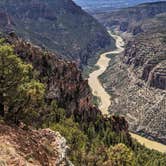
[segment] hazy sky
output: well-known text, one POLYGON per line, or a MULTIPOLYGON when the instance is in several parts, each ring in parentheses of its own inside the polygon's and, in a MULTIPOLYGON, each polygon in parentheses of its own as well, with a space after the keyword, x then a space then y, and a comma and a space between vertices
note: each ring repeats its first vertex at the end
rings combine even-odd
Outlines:
MULTIPOLYGON (((132 6, 140 3, 151 2, 155 2, 158 0, 74 0, 76 3, 86 9, 93 9, 103 7, 111 7, 116 8, 123 7, 132 6)), ((166 1, 166 0, 162 0, 165 1, 166 1)))

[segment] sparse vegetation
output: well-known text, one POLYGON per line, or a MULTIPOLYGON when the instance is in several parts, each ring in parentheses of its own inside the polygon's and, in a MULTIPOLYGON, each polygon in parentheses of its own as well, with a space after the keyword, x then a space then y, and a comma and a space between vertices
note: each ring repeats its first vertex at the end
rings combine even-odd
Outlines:
MULTIPOLYGON (((45 90, 44 85, 34 76, 32 71, 33 69, 31 65, 25 63, 13 53, 13 49, 2 41, 0 48, 0 57, 2 61, 0 62, 1 73, 0 77, 3 78, 0 83, 1 101, 1 121, 11 122, 17 124, 23 121, 27 126, 30 125, 36 128, 44 128, 48 127, 53 130, 58 131, 65 137, 70 148, 69 155, 71 161, 76 165, 85 165, 89 166, 96 165, 98 166, 103 165, 108 165, 117 166, 117 161, 119 164, 136 166, 149 165, 162 166, 166 161, 165 155, 155 151, 149 150, 132 140, 126 131, 118 129, 118 127, 125 125, 125 120, 118 117, 105 118, 99 114, 95 119, 87 119, 86 115, 80 115, 76 113, 71 114, 67 114, 67 110, 59 107, 58 103, 53 99, 51 103, 44 100, 45 90), (11 89, 7 89, 9 84, 11 89), (17 73, 13 72, 17 70, 17 73)), ((44 146, 45 150, 50 154, 52 153, 52 149, 47 142, 44 146)))

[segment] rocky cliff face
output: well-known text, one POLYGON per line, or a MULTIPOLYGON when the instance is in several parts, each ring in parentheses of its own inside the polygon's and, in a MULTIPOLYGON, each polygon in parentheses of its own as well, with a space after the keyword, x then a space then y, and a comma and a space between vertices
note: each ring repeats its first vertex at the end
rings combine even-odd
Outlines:
POLYGON ((32 165, 38 166, 42 165, 49 166, 58 165, 62 166, 66 165, 70 165, 70 161, 68 159, 67 154, 68 148, 66 144, 66 140, 57 132, 55 132, 49 129, 37 130, 26 129, 26 130, 21 127, 9 126, 4 124, 0 124, 0 129, 1 127, 0 134, 0 164, 3 165, 27 165, 34 166, 32 165))
POLYGON ((166 46, 164 41, 166 32, 165 29, 166 23, 165 25, 166 19, 165 21, 166 15, 166 2, 158 2, 156 3, 152 3, 139 5, 135 7, 123 9, 112 14, 112 19, 106 21, 104 20, 105 23, 109 22, 111 27, 119 28, 119 30, 123 32, 127 32, 131 33, 137 36, 131 41, 129 41, 126 47, 124 61, 127 64, 134 67, 138 74, 138 78, 141 78, 147 82, 147 85, 157 88, 166 89, 166 74, 165 62, 166 58, 165 53, 166 52, 165 47, 166 46))
MULTIPOLYGON (((114 21, 110 22, 106 19, 106 25, 119 30, 123 31, 122 35, 126 39, 126 43, 125 50, 124 54, 112 58, 112 61, 107 71, 102 77, 104 85, 112 96, 113 101, 109 111, 123 115, 124 115, 128 122, 129 122, 130 130, 134 132, 142 134, 152 139, 157 140, 166 144, 165 130, 166 112, 166 50, 166 44, 165 40, 166 32, 165 28, 166 26, 166 15, 165 11, 166 7, 166 2, 157 2, 159 3, 145 4, 141 5, 131 8, 123 9, 121 14, 119 10, 117 16, 113 14, 112 18, 119 20, 119 22, 114 21), (128 39, 128 36, 126 32, 132 32, 134 35, 128 39), (133 28, 137 27, 137 33, 134 33, 133 28), (127 23, 122 22, 127 19, 127 23), (107 24, 108 22, 112 24, 107 24), (136 11, 138 12, 136 15, 136 11), (139 25, 140 27, 136 26, 139 25)), ((107 14, 105 17, 108 18, 107 14)))
MULTIPOLYGON (((130 131, 142 134, 147 137, 161 142, 166 144, 165 130, 166 112, 166 94, 165 90, 161 89, 162 86, 165 86, 165 84, 154 77, 153 75, 160 75, 162 74, 161 70, 165 71, 159 67, 161 65, 163 69, 166 65, 162 66, 164 61, 160 63, 150 71, 153 65, 152 60, 150 65, 146 65, 145 70, 141 65, 138 67, 134 67, 134 65, 138 65, 139 63, 135 61, 135 58, 131 59, 129 57, 125 58, 125 64, 124 61, 124 55, 113 57, 109 67, 106 72, 101 78, 103 84, 112 97, 112 104, 110 108, 110 112, 113 113, 123 115, 128 122, 130 131), (148 85, 153 83, 151 82, 155 83, 155 86, 160 86, 160 88, 150 86, 148 85), (142 76, 148 78, 146 83, 142 78, 142 76), (158 72, 156 68, 160 68, 158 72), (131 63, 130 65, 126 63, 131 63)), ((163 76, 160 78, 164 78, 163 76)))
POLYGON ((147 32, 145 36, 145 34, 143 34, 137 37, 132 41, 129 42, 126 47, 124 61, 124 62, 129 65, 134 67, 132 68, 138 73, 136 77, 141 78, 147 83, 147 85, 165 90, 166 88, 166 64, 165 66, 166 58, 166 45, 163 41, 164 34, 160 33, 151 33, 147 34, 147 32))
POLYGON ((154 19, 157 15, 161 14, 166 12, 166 2, 162 1, 164 2, 161 2, 147 3, 132 7, 128 8, 120 9, 118 11, 112 12, 104 12, 100 14, 97 14, 95 15, 98 20, 104 24, 109 27, 116 28, 121 31, 124 32, 133 33, 131 34, 136 35, 147 30, 152 29, 155 25, 155 21, 153 20, 153 23, 147 27, 145 25, 150 19, 154 19))
MULTIPOLYGON (((72 115, 77 117, 80 121, 88 124, 96 122, 100 114, 101 119, 100 119, 103 124, 109 124, 112 131, 118 134, 125 133, 126 135, 125 140, 126 138, 130 144, 131 140, 128 130, 128 125, 125 119, 122 117, 113 116, 109 118, 106 118, 102 116, 100 111, 93 105, 92 100, 92 96, 87 80, 82 79, 81 71, 77 68, 77 64, 61 58, 58 54, 52 53, 47 50, 34 45, 19 38, 13 32, 8 35, 0 35, 5 39, 5 43, 12 45, 15 53, 17 55, 25 62, 32 64, 35 70, 38 80, 45 84, 46 88, 46 92, 45 101, 49 104, 52 100, 56 100, 59 107, 64 108, 68 115, 72 115)), ((59 134, 48 129, 42 130, 27 130, 25 127, 21 128, 13 126, 9 126, 4 124, 0 125, 1 130, 0 133, 0 161, 2 164, 15 165, 26 165, 24 164, 33 165, 67 165, 71 164, 67 157, 67 148, 65 139, 59 135, 59 134)))
POLYGON ((22 40, 16 37, 11 37, 11 36, 7 38, 7 39, 10 44, 14 45, 14 49, 16 54, 28 63, 32 63, 34 67, 39 73, 39 77, 40 81, 44 83, 47 87, 47 93, 46 97, 48 101, 48 102, 55 99, 58 103, 60 107, 67 109, 70 114, 75 112, 76 111, 80 112, 86 110, 88 115, 89 114, 94 113, 94 117, 96 113, 100 111, 98 110, 91 105, 92 97, 89 86, 88 85, 87 80, 83 80, 80 69, 79 71, 76 64, 76 63, 65 60, 64 60, 57 55, 48 51, 43 51, 40 47, 34 46, 30 43, 29 42, 25 42, 22 40))
MULTIPOLYGON (((58 105, 66 110, 68 115, 73 115, 77 117, 83 121, 88 123, 96 121, 98 116, 101 115, 101 111, 93 105, 92 99, 92 95, 88 83, 88 81, 83 79, 81 72, 77 67, 76 63, 61 59, 58 55, 45 50, 44 52, 40 47, 32 45, 31 43, 23 41, 23 40, 15 36, 16 35, 12 33, 6 37, 6 42, 13 45, 15 53, 21 58, 28 63, 31 63, 35 69, 39 72, 38 79, 46 85, 46 99, 48 103, 53 100, 56 100, 58 105)), ((114 132, 119 132, 123 131, 127 133, 128 131, 128 125, 123 117, 114 117, 108 118, 108 119, 103 117, 103 121, 110 121, 114 132)))
POLYGON ((103 26, 99 24, 96 20, 85 12, 71 0, 50 0, 52 1, 44 0, 43 1, 37 0, 25 0, 20 2, 19 0, 6 0, 1 2, 0 3, 0 27, 1 31, 14 31, 23 38, 57 53, 57 52, 65 58, 72 60, 74 60, 79 64, 87 64, 88 58, 92 57, 100 50, 112 45, 113 41, 103 26))

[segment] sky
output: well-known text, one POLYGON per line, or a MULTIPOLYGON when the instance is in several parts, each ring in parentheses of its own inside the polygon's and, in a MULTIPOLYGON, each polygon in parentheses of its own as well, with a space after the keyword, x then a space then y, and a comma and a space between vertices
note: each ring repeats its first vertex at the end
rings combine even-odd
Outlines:
MULTIPOLYGON (((126 7, 133 6, 137 4, 148 2, 155 2, 159 0, 74 0, 78 5, 85 9, 89 10, 103 8, 111 7, 112 8, 121 8, 126 7)), ((165 1, 166 1, 166 0, 162 0, 165 1)))

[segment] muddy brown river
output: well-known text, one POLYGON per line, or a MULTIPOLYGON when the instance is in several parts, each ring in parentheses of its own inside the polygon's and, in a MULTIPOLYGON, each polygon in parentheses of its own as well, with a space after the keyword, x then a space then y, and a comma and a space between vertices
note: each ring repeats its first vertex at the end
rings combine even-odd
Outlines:
MULTIPOLYGON (((99 76, 103 74, 106 70, 108 67, 111 60, 111 58, 108 58, 107 55, 112 54, 116 56, 117 55, 123 52, 124 50, 123 45, 124 47, 124 42, 122 38, 120 36, 112 34, 111 35, 111 31, 110 34, 116 41, 116 47, 118 47, 114 50, 101 54, 96 64, 94 65, 98 67, 98 69, 89 74, 88 82, 90 87, 91 87, 92 93, 93 95, 98 97, 99 99, 100 97, 100 102, 99 109, 102 111, 103 115, 107 115, 111 114, 108 112, 108 110, 111 104, 111 97, 102 85, 99 79, 99 76)), ((132 133, 130 133, 132 137, 133 138, 137 140, 140 143, 146 146, 147 148, 156 150, 161 152, 166 153, 166 145, 159 143, 155 141, 152 141, 139 135, 132 133)))

